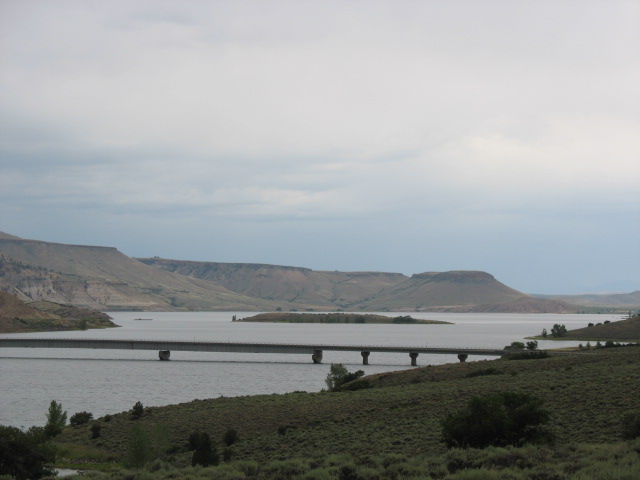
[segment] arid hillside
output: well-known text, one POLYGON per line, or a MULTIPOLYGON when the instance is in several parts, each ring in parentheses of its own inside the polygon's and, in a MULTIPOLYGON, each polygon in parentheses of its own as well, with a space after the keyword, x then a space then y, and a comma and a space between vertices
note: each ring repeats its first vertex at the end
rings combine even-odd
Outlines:
POLYGON ((577 308, 555 300, 537 299, 515 290, 499 282, 489 273, 470 271, 442 272, 417 274, 410 277, 397 273, 371 272, 337 272, 315 271, 306 268, 251 264, 238 264, 206 262, 192 262, 154 258, 138 259, 144 263, 167 271, 214 281, 236 292, 268 299, 311 304, 327 307, 356 311, 423 311, 553 313, 574 312, 577 308))
POLYGON ((379 294, 386 289, 404 281, 407 277, 398 273, 368 272, 335 272, 315 271, 307 268, 256 264, 205 262, 197 262, 151 258, 137 260, 146 264, 168 271, 215 282, 230 290, 249 296, 290 302, 345 309, 379 294))
POLYGON ((374 297, 354 306, 363 310, 379 310, 383 308, 396 311, 410 311, 487 312, 515 312, 526 313, 561 312, 573 311, 574 307, 555 301, 541 301, 509 287, 496 280, 493 276, 485 272, 473 271, 452 271, 450 272, 432 272, 417 274, 374 297))
POLYGON ((70 245, 11 238, 0 238, 0 290, 12 293, 26 301, 42 300, 104 310, 124 309, 129 310, 174 310, 179 309, 202 310, 272 310, 279 306, 270 301, 249 297, 229 291, 223 287, 212 282, 174 274, 150 267, 126 256, 114 248, 93 246, 70 245))
POLYGON ((12 294, 0 291, 0 333, 9 333, 43 331, 74 330, 80 329, 116 327, 109 316, 101 312, 46 302, 38 302, 27 304, 12 294))
POLYGON ((307 268, 256 264, 182 261, 156 258, 133 259, 110 247, 60 244, 19 238, 6 234, 0 234, 0 291, 8 292, 27 302, 46 301, 101 310, 144 310, 149 311, 192 310, 281 311, 300 310, 332 311, 339 310, 362 311, 400 311, 505 312, 539 313, 576 311, 576 307, 555 300, 534 298, 504 285, 486 272, 465 271, 423 273, 408 277, 400 273, 316 271, 307 268))

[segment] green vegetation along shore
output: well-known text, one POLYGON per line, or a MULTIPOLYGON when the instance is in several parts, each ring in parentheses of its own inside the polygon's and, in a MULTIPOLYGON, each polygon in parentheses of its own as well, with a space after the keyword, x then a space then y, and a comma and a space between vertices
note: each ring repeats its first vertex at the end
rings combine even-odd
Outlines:
POLYGON ((310 313, 270 312, 239 319, 233 321, 248 322, 294 323, 329 323, 370 324, 374 323, 379 324, 450 324, 451 322, 432 320, 425 320, 415 319, 409 316, 401 316, 391 317, 382 315, 354 313, 310 313))
POLYGON ((595 324, 591 323, 582 328, 569 330, 562 328, 560 335, 550 332, 543 331, 543 335, 528 338, 552 340, 572 340, 611 342, 640 343, 640 314, 636 314, 622 320, 613 322, 607 321, 595 324))
POLYGON ((93 423, 68 427, 56 438, 59 467, 106 470, 112 473, 91 473, 82 478, 147 480, 152 478, 281 479, 514 479, 571 479, 640 478, 640 439, 629 438, 628 425, 640 422, 640 346, 594 350, 536 360, 496 360, 431 366, 361 378, 358 390, 210 399, 163 407, 144 408, 139 404, 131 411, 96 419, 93 423), (481 449, 447 449, 442 440, 442 423, 446 416, 463 408, 472 398, 502 392, 515 392, 537 397, 549 414, 548 428, 555 439, 555 444, 496 447, 481 449), (220 466, 191 467, 194 454, 189 445, 196 432, 205 432, 218 453, 220 466), (135 471, 130 463, 142 446, 146 449, 144 465, 135 471), (232 445, 224 441, 231 429, 235 435, 232 445))

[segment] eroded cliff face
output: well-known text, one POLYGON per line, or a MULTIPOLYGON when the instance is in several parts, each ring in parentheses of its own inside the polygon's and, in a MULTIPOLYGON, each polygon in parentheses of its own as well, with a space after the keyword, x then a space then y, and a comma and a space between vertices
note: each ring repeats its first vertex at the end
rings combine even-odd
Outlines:
POLYGON ((59 274, 30 275, 28 271, 21 275, 13 275, 9 278, 0 276, 0 289, 14 294, 22 300, 27 302, 44 301, 102 310, 132 309, 171 310, 171 305, 160 301, 152 301, 141 295, 133 288, 124 282, 90 281, 69 278, 59 274))
POLYGON ((14 293, 24 300, 33 301, 44 300, 103 310, 149 310, 153 311, 190 310, 237 310, 241 311, 270 310, 289 307, 288 303, 255 298, 230 291, 215 282, 192 278, 151 267, 124 255, 115 248, 83 245, 69 245, 0 237, 0 290, 14 293))

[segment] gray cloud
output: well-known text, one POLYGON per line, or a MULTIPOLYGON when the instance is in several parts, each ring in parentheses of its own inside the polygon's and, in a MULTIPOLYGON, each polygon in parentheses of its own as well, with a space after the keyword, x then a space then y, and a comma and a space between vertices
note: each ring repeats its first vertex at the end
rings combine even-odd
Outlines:
POLYGON ((45 240, 115 245, 130 255, 159 255, 207 260, 283 263, 330 269, 382 269, 406 272, 459 268, 485 269, 519 289, 540 291, 568 291, 622 279, 638 279, 639 261, 627 239, 640 233, 638 97, 640 6, 632 1, 488 2, 462 1, 400 2, 207 2, 203 1, 59 2, 7 0, 0 7, 1 54, 0 97, 0 230, 45 240), (625 231, 625 237, 602 233, 625 231))

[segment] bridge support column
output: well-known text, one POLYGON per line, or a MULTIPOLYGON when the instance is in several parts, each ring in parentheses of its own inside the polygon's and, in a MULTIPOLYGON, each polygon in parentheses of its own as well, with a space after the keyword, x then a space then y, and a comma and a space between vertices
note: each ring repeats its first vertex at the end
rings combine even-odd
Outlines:
POLYGON ((413 366, 417 366, 417 358, 419 354, 420 353, 415 352, 411 352, 409 355, 411 359, 411 365, 413 366))
POLYGON ((363 351, 362 350, 361 355, 363 358, 363 365, 368 365, 368 358, 370 354, 370 352, 368 351, 363 351))
POLYGON ((170 360, 170 351, 168 350, 163 350, 159 351, 159 359, 163 361, 167 361, 170 360))
POLYGON ((468 357, 468 355, 466 354, 458 354, 458 358, 462 364, 463 363, 464 363, 468 357))
POLYGON ((314 364, 318 364, 322 362, 323 353, 322 350, 318 349, 316 349, 313 354, 312 357, 314 364))

